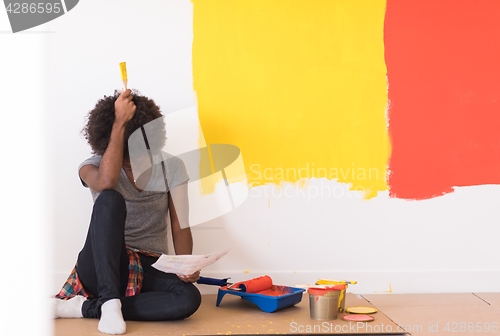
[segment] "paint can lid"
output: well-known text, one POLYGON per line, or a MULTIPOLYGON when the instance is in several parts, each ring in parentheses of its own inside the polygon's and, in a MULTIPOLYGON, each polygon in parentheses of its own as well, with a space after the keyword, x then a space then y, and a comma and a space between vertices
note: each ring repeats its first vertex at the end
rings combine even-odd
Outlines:
POLYGON ((361 307, 357 306, 355 307, 350 307, 345 310, 347 313, 356 314, 369 314, 376 313, 377 311, 377 309, 372 307, 361 307))
POLYGON ((374 319, 374 317, 369 315, 359 314, 355 314, 357 315, 345 315, 341 318, 344 320, 348 321, 365 322, 373 321, 374 319))

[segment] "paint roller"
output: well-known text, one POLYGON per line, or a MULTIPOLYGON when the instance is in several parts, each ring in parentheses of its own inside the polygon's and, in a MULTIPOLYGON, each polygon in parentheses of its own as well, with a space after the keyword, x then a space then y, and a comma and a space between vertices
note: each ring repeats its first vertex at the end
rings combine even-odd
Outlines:
POLYGON ((249 293, 257 293, 266 290, 270 289, 273 285, 272 279, 266 275, 260 277, 232 284, 227 281, 231 278, 219 279, 209 278, 205 277, 201 277, 197 282, 198 284, 217 285, 221 287, 228 287, 225 289, 239 291, 249 293))
POLYGON ((271 288, 273 285, 272 279, 266 275, 260 277, 245 281, 234 284, 227 287, 227 289, 233 289, 248 293, 257 293, 271 288))
POLYGON ((202 277, 200 276, 197 282, 199 284, 214 285, 222 287, 226 286, 231 284, 232 283, 228 283, 228 279, 230 279, 231 278, 218 279, 206 277, 202 277))

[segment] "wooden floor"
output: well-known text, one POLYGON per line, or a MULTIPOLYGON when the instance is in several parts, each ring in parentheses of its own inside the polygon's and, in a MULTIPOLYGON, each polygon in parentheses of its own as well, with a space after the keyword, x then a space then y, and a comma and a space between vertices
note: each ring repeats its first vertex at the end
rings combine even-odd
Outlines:
MULTIPOLYGON (((378 309, 373 322, 356 324, 347 322, 340 319, 324 323, 310 319, 308 295, 304 295, 301 304, 272 313, 265 313, 251 303, 238 297, 225 295, 219 308, 215 306, 216 295, 204 295, 201 307, 194 315, 184 321, 160 322, 143 322, 127 321, 127 335, 146 336, 181 335, 234 335, 311 334, 401 334, 438 336, 443 335, 500 335, 500 293, 468 294, 384 294, 362 295, 347 294, 346 307, 359 306, 372 306, 378 309)), ((56 319, 55 324, 55 336, 70 336, 103 335, 97 329, 98 319, 56 319)))

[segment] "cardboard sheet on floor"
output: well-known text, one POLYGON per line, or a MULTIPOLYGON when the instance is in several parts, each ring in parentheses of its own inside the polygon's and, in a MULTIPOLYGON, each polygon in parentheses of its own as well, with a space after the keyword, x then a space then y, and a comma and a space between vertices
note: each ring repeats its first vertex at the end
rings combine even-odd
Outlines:
MULTIPOLYGON (((380 311, 374 314, 375 321, 359 324, 342 320, 341 313, 335 321, 318 321, 310 319, 308 294, 304 294, 300 304, 272 313, 265 313, 252 303, 235 296, 225 296, 219 307, 215 307, 216 295, 204 295, 200 308, 194 315, 187 319, 180 321, 158 322, 143 322, 127 321, 127 335, 147 336, 180 335, 194 335, 259 334, 263 335, 274 334, 315 333, 319 334, 336 333, 350 334, 370 332, 374 333, 397 334, 397 325, 380 311), (388 332, 389 328, 393 332, 388 332)), ((103 335, 97 331, 98 319, 56 319, 55 324, 55 336, 63 336, 103 335)), ((347 294, 346 301, 346 307, 357 306, 372 306, 369 302, 352 294, 347 294)))
POLYGON ((500 293, 474 293, 474 295, 475 295, 482 299, 491 305, 499 306, 500 308, 500 293))
MULTIPOLYGON (((374 294, 362 296, 383 312, 410 334, 416 336, 430 335, 434 336, 465 335, 469 336, 478 335, 498 335, 500 331, 500 306, 486 303, 484 299, 470 293, 439 293, 437 294, 374 294), (496 321, 497 331, 493 333, 494 323, 496 321)), ((492 300, 497 299, 496 295, 485 296, 492 300)))

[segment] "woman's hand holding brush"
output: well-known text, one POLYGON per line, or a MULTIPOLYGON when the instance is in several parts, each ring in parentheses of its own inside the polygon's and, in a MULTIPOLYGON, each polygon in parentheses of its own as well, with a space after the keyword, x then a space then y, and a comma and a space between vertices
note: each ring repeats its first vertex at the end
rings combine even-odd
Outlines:
POLYGON ((132 102, 133 97, 131 94, 131 90, 127 89, 122 92, 115 102, 114 107, 115 105, 115 122, 120 123, 118 124, 125 125, 133 117, 135 113, 136 107, 133 101, 132 102))

